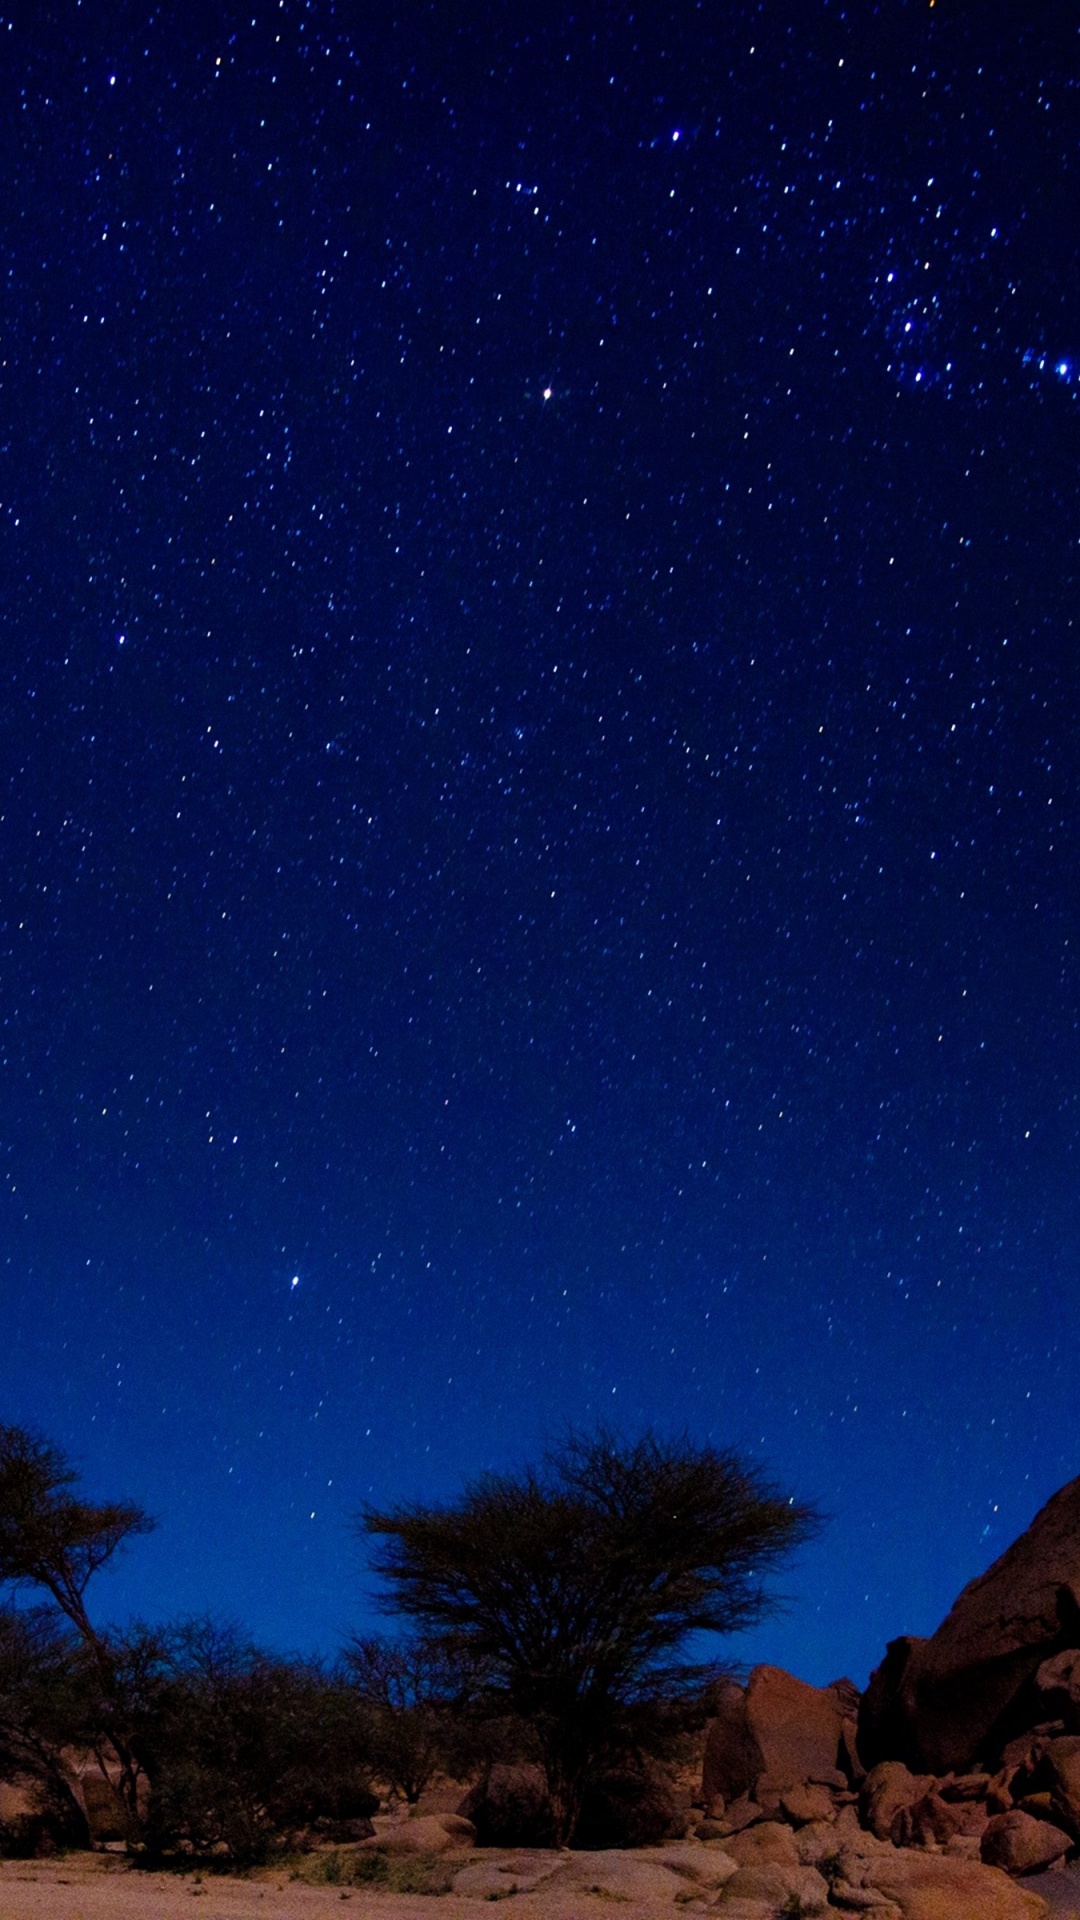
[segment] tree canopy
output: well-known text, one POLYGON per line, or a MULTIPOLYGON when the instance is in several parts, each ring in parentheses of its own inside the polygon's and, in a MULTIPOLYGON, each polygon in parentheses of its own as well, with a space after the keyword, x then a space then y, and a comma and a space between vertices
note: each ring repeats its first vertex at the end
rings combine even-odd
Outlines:
POLYGON ((373 1564, 387 1585, 386 1605, 487 1677, 489 1689, 534 1728, 546 1775, 558 1838, 571 1835, 589 1778, 630 1734, 645 1739, 648 1705, 700 1687, 714 1667, 686 1657, 687 1643, 696 1633, 729 1634, 756 1621, 770 1604, 764 1578, 815 1528, 814 1509, 782 1494, 738 1456, 684 1438, 668 1443, 651 1434, 629 1443, 603 1429, 594 1434, 574 1434, 546 1455, 541 1467, 481 1477, 450 1505, 409 1504, 387 1512, 366 1508, 360 1524, 376 1542, 373 1564))
POLYGON ((127 1538, 150 1531, 154 1522, 138 1507, 128 1502, 89 1503, 71 1492, 79 1476, 58 1448, 20 1426, 0 1425, 0 1582, 29 1583, 42 1587, 86 1640, 97 1641, 83 1600, 89 1581, 127 1538))

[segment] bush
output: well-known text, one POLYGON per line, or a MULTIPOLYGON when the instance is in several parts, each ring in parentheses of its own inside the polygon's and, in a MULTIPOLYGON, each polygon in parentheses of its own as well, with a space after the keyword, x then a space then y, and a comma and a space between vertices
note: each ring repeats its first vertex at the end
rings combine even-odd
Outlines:
POLYGON ((170 1639, 167 1676, 146 1729, 147 1766, 152 1782, 147 1838, 153 1854, 181 1851, 199 1856, 222 1854, 235 1864, 255 1865, 311 1828, 363 1822, 362 1831, 371 1831, 368 1816, 379 1806, 363 1762, 361 1731, 349 1692, 312 1665, 273 1658, 244 1643, 234 1631, 199 1620, 175 1629, 170 1639))
POLYGON ((584 1849, 629 1848, 658 1844, 684 1826, 672 1786, 659 1772, 626 1767, 604 1773, 586 1789, 571 1845, 584 1849))
POLYGON ((494 1765, 461 1802, 459 1812, 475 1824, 478 1846, 525 1846, 548 1847, 554 1844, 554 1831, 550 1801, 543 1771, 538 1765, 494 1765))

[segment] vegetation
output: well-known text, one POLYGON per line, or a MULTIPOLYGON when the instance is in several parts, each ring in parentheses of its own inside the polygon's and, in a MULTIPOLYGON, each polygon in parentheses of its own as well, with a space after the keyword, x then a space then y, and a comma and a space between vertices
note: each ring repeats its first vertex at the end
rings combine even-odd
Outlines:
POLYGON ((91 1579, 129 1538, 151 1531, 154 1522, 138 1507, 128 1502, 89 1503, 71 1492, 79 1475, 61 1453, 47 1441, 18 1426, 0 1425, 0 1581, 16 1586, 30 1585, 44 1592, 75 1633, 98 1695, 94 1723, 82 1729, 106 1771, 104 1748, 110 1749, 118 1764, 120 1792, 130 1818, 136 1819, 140 1771, 126 1714, 122 1676, 123 1659, 114 1640, 94 1627, 87 1610, 85 1593, 91 1579))
POLYGON ((363 1833, 379 1799, 371 1788, 362 1724, 347 1686, 312 1663, 272 1657, 244 1641, 236 1631, 205 1619, 183 1623, 163 1636, 156 1689, 143 1735, 142 1752, 152 1786, 144 1835, 153 1858, 177 1849, 202 1857, 220 1852, 240 1864, 255 1864, 302 1832, 321 1829, 331 1835, 359 1820, 363 1833))
MULTIPOLYGON (((784 1497, 735 1456, 683 1441, 573 1435, 534 1468, 483 1478, 446 1506, 411 1505, 362 1515, 389 1610, 403 1617, 403 1635, 354 1637, 335 1666, 270 1654, 209 1618, 119 1632, 92 1619, 85 1596, 95 1573, 152 1523, 137 1505, 81 1498, 74 1469, 52 1444, 16 1426, 0 1426, 0 1634, 0 1777, 33 1784, 35 1809, 0 1839, 0 1850, 87 1842, 104 1818, 145 1857, 254 1863, 286 1848, 361 1839, 379 1802, 372 1781, 413 1806, 436 1774, 476 1780, 477 1823, 493 1834, 510 1820, 527 1781, 544 1834, 558 1843, 619 1844, 619 1835, 657 1837, 671 1825, 671 1792, 649 1762, 673 1751, 703 1709, 712 1666, 698 1657, 697 1635, 727 1633, 757 1619, 767 1604, 765 1577, 816 1522, 811 1510, 784 1497), (72 1753, 97 1756, 97 1779, 72 1772, 72 1753)), ((375 1882, 399 1870, 370 1853, 353 1870, 375 1882)), ((431 1888, 437 1879, 424 1864, 400 1869, 431 1888)))
POLYGON ((388 1609, 402 1613, 442 1648, 449 1662, 464 1662, 483 1679, 493 1706, 510 1711, 533 1731, 548 1787, 556 1843, 572 1837, 590 1780, 629 1753, 648 1751, 671 1704, 701 1690, 714 1669, 684 1656, 692 1635, 729 1633, 758 1619, 768 1604, 762 1579, 816 1524, 812 1510, 782 1496, 736 1456, 684 1440, 667 1445, 651 1435, 629 1444, 602 1430, 594 1436, 573 1435, 536 1469, 482 1478, 449 1507, 410 1505, 386 1513, 366 1509, 361 1526, 376 1540, 375 1566, 388 1585, 388 1609))
POLYGON ((344 1653, 344 1671, 362 1714, 368 1755, 375 1772, 410 1805, 415 1804, 434 1775, 445 1767, 460 1739, 464 1708, 469 1692, 467 1678, 438 1645, 419 1636, 397 1640, 380 1636, 353 1637, 344 1653))

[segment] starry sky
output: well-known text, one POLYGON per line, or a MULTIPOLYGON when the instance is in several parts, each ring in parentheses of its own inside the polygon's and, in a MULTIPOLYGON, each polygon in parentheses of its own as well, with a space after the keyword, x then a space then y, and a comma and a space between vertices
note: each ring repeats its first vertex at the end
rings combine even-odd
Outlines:
POLYGON ((141 1500, 161 1524, 98 1583, 98 1614, 157 1619, 210 1608, 276 1647, 329 1651, 372 1618, 371 1578, 349 1520, 363 1502, 450 1498, 471 1475, 531 1459, 570 1422, 680 1431, 740 1450, 830 1519, 780 1582, 791 1604, 732 1650, 820 1681, 867 1674, 894 1633, 931 1630, 956 1594, 1078 1470, 1080 941, 1078 569, 1080 416, 1079 39, 1072 8, 985 9, 956 0, 746 0, 661 5, 339 0, 27 0, 0 13, 0 1408, 68 1450, 94 1492, 141 1500))

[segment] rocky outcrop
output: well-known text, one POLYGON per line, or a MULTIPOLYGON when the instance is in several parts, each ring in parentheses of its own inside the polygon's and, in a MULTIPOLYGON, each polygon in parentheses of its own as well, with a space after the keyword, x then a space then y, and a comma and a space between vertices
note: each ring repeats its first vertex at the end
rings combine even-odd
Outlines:
POLYGON ((1005 1744, 1024 1730, 1060 1718, 1059 1732, 1080 1734, 1080 1477, 1059 1490, 997 1562, 964 1589, 943 1622, 929 1639, 906 1637, 892 1641, 860 1704, 858 1747, 868 1765, 885 1758, 902 1760, 912 1769, 939 1774, 984 1762, 992 1768, 999 1764, 1005 1744))
POLYGON ((749 1795, 761 1806, 775 1807, 784 1793, 810 1785, 843 1790, 850 1785, 851 1776, 841 1763, 850 1765, 855 1751, 855 1692, 848 1681, 826 1688, 815 1688, 774 1666, 755 1667, 745 1688, 729 1681, 719 1694, 706 1742, 702 1787, 706 1810, 722 1802, 725 1808, 749 1795))
POLYGON ((846 1690, 812 1688, 773 1668, 756 1669, 746 1688, 726 1687, 706 1741, 702 1797, 707 1815, 694 1831, 704 1843, 721 1846, 737 1865, 717 1906, 744 1920, 779 1910, 781 1881, 794 1911, 841 1909, 894 1920, 1023 1920, 1040 1912, 1043 1903, 1011 1881, 1065 1859, 1080 1842, 1080 1738, 1028 1736, 1012 1743, 998 1769, 915 1773, 899 1759, 884 1760, 864 1774, 849 1726, 857 1703, 846 1690), (813 1868, 819 1879, 812 1882, 801 1870, 813 1868), (736 1796, 725 1800, 722 1785, 736 1796))

